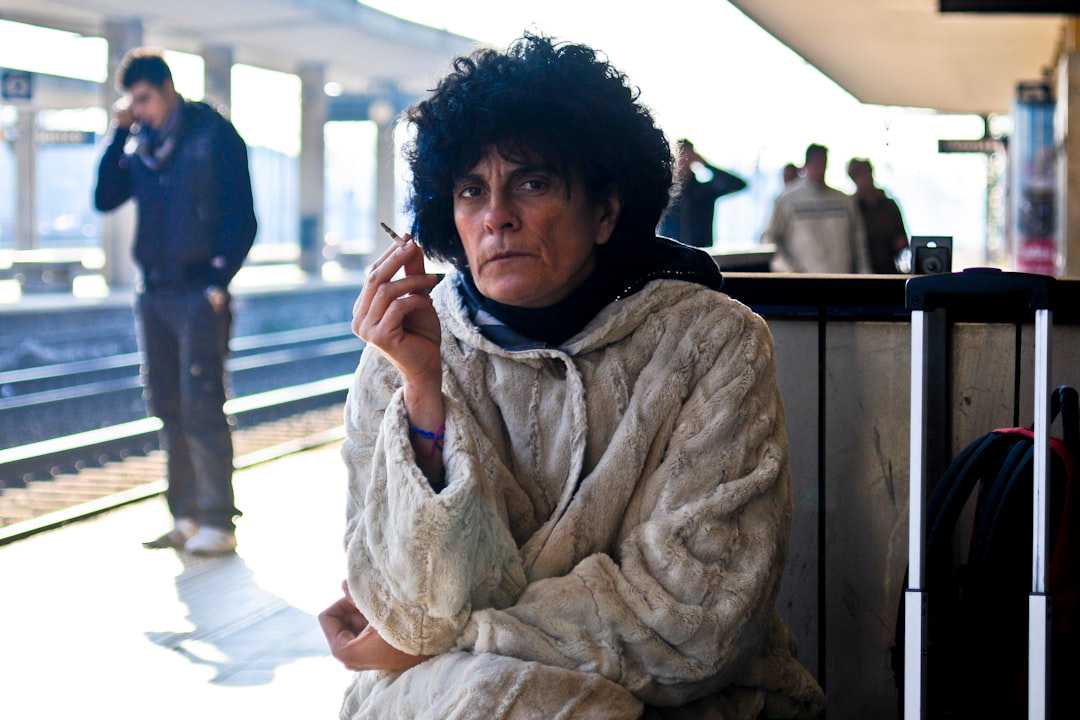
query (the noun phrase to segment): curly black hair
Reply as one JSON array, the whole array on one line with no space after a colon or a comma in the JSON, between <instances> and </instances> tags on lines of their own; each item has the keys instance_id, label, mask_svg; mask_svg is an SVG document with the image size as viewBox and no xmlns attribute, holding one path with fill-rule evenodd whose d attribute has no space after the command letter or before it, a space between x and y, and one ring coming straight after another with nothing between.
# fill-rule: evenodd
<instances>
[{"instance_id":1,"label":"curly black hair","mask_svg":"<svg viewBox=\"0 0 1080 720\"><path fill-rule=\"evenodd\" d=\"M412 233L427 254L466 268L464 250L453 220L453 189L455 182L479 162L489 148L496 148L506 159L538 159L560 173L569 188L571 176L579 176L592 202L603 202L613 191L621 200L621 211L609 245L634 242L643 237L651 238L670 197L673 161L669 144L648 109L639 102L639 91L629 85L626 76L586 45L559 43L548 37L527 33L503 52L487 49L454 60L453 71L440 82L430 97L411 107L405 118L415 127L415 138L404 150L412 171L412 190L408 205L414 215Z\"/></svg>"}]
</instances>

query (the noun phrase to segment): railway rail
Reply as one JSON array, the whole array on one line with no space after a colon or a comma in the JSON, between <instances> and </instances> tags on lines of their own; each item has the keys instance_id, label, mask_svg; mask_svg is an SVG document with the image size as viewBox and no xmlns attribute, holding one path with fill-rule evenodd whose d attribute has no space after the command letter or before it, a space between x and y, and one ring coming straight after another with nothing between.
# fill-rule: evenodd
<instances>
[{"instance_id":1,"label":"railway rail","mask_svg":"<svg viewBox=\"0 0 1080 720\"><path fill-rule=\"evenodd\" d=\"M8 448L54 437L135 420L144 414L142 379L139 374L139 353L128 353L102 358L0 372L0 448ZM226 365L231 388L236 395L252 395L283 386L315 381L349 372L353 368L363 344L350 333L347 322L234 338Z\"/></svg>"},{"instance_id":2,"label":"railway rail","mask_svg":"<svg viewBox=\"0 0 1080 720\"><path fill-rule=\"evenodd\" d=\"M165 489L165 456L157 447L157 432L161 426L160 420L152 417L0 450L0 545L131 503L162 494ZM236 469L244 468L291 453L337 441L343 437L343 404L352 375L342 375L231 399L224 408L237 427L234 436Z\"/></svg>"}]
</instances>

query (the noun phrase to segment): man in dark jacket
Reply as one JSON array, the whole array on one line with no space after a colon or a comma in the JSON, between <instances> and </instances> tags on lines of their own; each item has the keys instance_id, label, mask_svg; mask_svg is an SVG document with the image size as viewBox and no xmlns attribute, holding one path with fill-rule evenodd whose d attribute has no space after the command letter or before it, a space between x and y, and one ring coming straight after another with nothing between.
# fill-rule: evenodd
<instances>
[{"instance_id":1,"label":"man in dark jacket","mask_svg":"<svg viewBox=\"0 0 1080 720\"><path fill-rule=\"evenodd\" d=\"M232 473L233 451L229 425L222 409L225 398L224 362L227 352L232 316L227 288L252 246L256 228L246 146L232 125L207 104L185 101L174 88L170 70L160 55L142 49L129 52L117 72L117 85L125 94L115 109L113 135L100 163L94 204L99 211L110 211L134 197L139 215L133 253L143 275L136 306L149 411L163 420L162 443L167 454L168 504L174 519L173 529L145 545L152 548L172 547L199 554L222 554L235 549Z\"/></svg>"},{"instance_id":2,"label":"man in dark jacket","mask_svg":"<svg viewBox=\"0 0 1080 720\"><path fill-rule=\"evenodd\" d=\"M901 212L896 202L875 184L872 164L868 159L853 158L848 165L848 174L856 186L855 196L866 231L866 238L872 272L876 274L897 274L896 258L909 243Z\"/></svg>"},{"instance_id":3,"label":"man in dark jacket","mask_svg":"<svg viewBox=\"0 0 1080 720\"><path fill-rule=\"evenodd\" d=\"M713 227L716 199L741 190L748 186L742 178L711 165L698 154L689 140L683 139L678 142L676 161L676 182L678 193L662 219L658 233L694 247L707 248L713 246ZM702 166L709 177L700 181L693 170L696 163Z\"/></svg>"}]
</instances>

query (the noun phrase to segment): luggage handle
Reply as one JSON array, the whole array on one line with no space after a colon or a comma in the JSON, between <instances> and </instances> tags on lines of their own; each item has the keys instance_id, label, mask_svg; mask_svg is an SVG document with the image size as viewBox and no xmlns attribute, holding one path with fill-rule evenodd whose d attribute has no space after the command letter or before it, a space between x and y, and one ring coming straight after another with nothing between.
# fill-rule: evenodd
<instances>
[{"instance_id":1,"label":"luggage handle","mask_svg":"<svg viewBox=\"0 0 1080 720\"><path fill-rule=\"evenodd\" d=\"M984 311L992 301L1004 307L1021 307L1031 311L1052 309L1055 281L1053 277L1033 274L1005 272L995 268L970 268L960 272L915 276L906 281L905 292L906 306L908 310L932 311L937 309L956 310L970 309Z\"/></svg>"},{"instance_id":2,"label":"luggage handle","mask_svg":"<svg viewBox=\"0 0 1080 720\"><path fill-rule=\"evenodd\" d=\"M1048 717L1048 640L1049 610L1046 582L1048 566L1048 520L1050 387L1050 334L1054 278L979 268L958 273L913 277L906 282L906 301L911 313L910 491L909 508L909 569L905 603L904 720L917 720L924 715L925 624L924 561L925 541L926 405L926 352L929 336L925 312L939 309L984 310L991 301L1003 307L1019 304L1035 313L1034 447L1032 569L1032 583L1028 607L1028 719L1043 720Z\"/></svg>"},{"instance_id":3,"label":"luggage handle","mask_svg":"<svg viewBox=\"0 0 1080 720\"><path fill-rule=\"evenodd\" d=\"M1052 311L1048 308L1040 308L1035 311L1034 418L1033 497L1032 582L1028 610L1028 718L1032 720L1045 720L1049 712L1048 680L1049 672L1049 598L1046 585L1049 566L1049 481L1050 463L1049 444L1051 391L1050 386L1051 364L1051 336Z\"/></svg>"}]
</instances>

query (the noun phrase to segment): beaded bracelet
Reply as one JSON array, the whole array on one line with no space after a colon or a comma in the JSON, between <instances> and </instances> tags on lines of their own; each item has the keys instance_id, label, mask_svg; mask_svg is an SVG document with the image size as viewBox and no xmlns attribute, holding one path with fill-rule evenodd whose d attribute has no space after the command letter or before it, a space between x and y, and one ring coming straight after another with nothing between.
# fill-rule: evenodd
<instances>
[{"instance_id":1,"label":"beaded bracelet","mask_svg":"<svg viewBox=\"0 0 1080 720\"><path fill-rule=\"evenodd\" d=\"M433 456L443 450L445 437L445 426L440 426L439 429L433 432L422 429L410 423L409 428L410 433L418 436L424 439L432 441L433 444L429 456Z\"/></svg>"}]
</instances>

